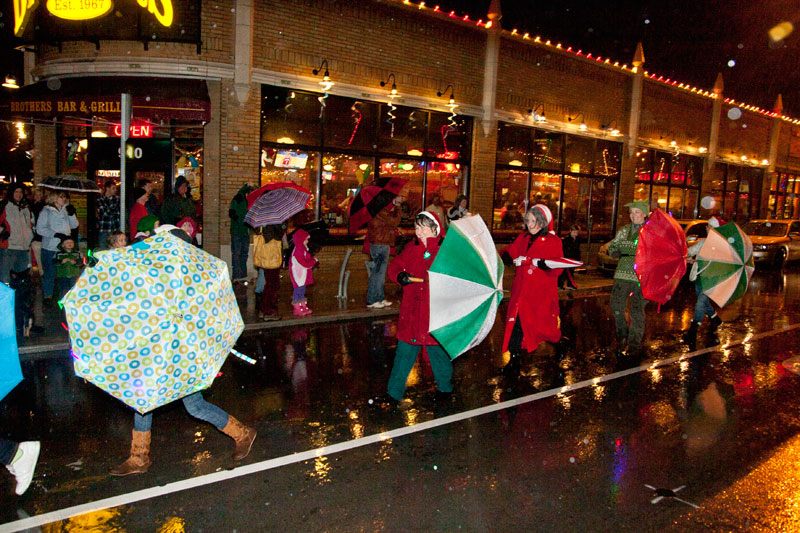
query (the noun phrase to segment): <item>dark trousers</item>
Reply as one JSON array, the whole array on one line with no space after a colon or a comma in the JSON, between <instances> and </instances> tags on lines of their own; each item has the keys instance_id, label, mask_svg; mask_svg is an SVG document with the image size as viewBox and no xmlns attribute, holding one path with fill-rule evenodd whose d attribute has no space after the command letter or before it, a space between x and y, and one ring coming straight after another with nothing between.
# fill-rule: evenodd
<instances>
[{"instance_id":1,"label":"dark trousers","mask_svg":"<svg viewBox=\"0 0 800 533\"><path fill-rule=\"evenodd\" d=\"M280 268L275 269L260 269L263 273L265 282L259 303L259 312L265 315L272 315L277 313L277 300L279 292L280 280Z\"/></svg>"},{"instance_id":2,"label":"dark trousers","mask_svg":"<svg viewBox=\"0 0 800 533\"><path fill-rule=\"evenodd\" d=\"M249 255L250 235L240 235L231 233L232 273L232 278L235 280L245 278L247 277L247 260Z\"/></svg>"},{"instance_id":3,"label":"dark trousers","mask_svg":"<svg viewBox=\"0 0 800 533\"><path fill-rule=\"evenodd\" d=\"M645 307L647 302L644 298L639 284L630 281L615 280L612 289L610 302L615 322L615 330L618 343L622 344L626 342L629 348L634 349L641 348L645 327ZM629 299L631 303L630 316L630 326L626 316L626 310Z\"/></svg>"},{"instance_id":4,"label":"dark trousers","mask_svg":"<svg viewBox=\"0 0 800 533\"><path fill-rule=\"evenodd\" d=\"M18 444L15 442L6 439L0 438L0 464L5 465L9 465L14 458L18 448Z\"/></svg>"}]
</instances>

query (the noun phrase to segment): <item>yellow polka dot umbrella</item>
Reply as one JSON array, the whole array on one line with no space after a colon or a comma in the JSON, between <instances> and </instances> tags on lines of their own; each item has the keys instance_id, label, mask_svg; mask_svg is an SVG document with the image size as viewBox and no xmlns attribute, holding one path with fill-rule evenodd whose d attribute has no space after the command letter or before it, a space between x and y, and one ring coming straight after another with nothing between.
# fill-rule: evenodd
<instances>
[{"instance_id":1,"label":"yellow polka dot umbrella","mask_svg":"<svg viewBox=\"0 0 800 533\"><path fill-rule=\"evenodd\" d=\"M86 269L62 301L66 313L76 375L89 381L143 414L163 405L210 386L244 328L244 324L233 291L225 262L165 231L129 247L97 253L97 264Z\"/></svg>"}]
</instances>

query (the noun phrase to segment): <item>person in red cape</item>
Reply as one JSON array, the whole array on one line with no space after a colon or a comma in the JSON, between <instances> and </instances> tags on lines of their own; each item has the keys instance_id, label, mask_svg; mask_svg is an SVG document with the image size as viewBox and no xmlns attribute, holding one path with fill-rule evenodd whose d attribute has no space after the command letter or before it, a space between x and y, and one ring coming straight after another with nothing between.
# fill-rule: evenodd
<instances>
[{"instance_id":1,"label":"person in red cape","mask_svg":"<svg viewBox=\"0 0 800 533\"><path fill-rule=\"evenodd\" d=\"M389 279L394 280L402 287L403 292L397 329L397 348L393 366L387 388L390 402L403 400L408 376L422 347L426 350L437 386L437 396L450 395L452 391L451 379L453 371L451 360L439 343L429 332L429 279L428 272L441 246L445 231L441 221L436 214L423 210L415 217L415 228L416 238L405 246L403 250L390 264L388 268Z\"/></svg>"},{"instance_id":2,"label":"person in red cape","mask_svg":"<svg viewBox=\"0 0 800 533\"><path fill-rule=\"evenodd\" d=\"M558 320L559 310L557 281L562 269L554 269L547 266L544 260L563 257L562 241L552 232L552 214L547 206L539 203L527 210L525 217L526 232L520 235L500 253L505 265L515 264L516 268L509 305L503 343L503 351L509 351L511 358L504 372L514 372L519 370L520 360L523 351L532 352L544 341L558 343L561 337ZM562 349L558 344L557 352Z\"/></svg>"}]
</instances>

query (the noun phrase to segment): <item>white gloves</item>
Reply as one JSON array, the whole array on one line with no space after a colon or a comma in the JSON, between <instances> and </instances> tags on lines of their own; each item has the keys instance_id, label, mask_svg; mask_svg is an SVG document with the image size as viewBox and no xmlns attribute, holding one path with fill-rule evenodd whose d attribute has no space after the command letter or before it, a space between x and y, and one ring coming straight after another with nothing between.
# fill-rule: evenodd
<instances>
[{"instance_id":1,"label":"white gloves","mask_svg":"<svg viewBox=\"0 0 800 533\"><path fill-rule=\"evenodd\" d=\"M523 265L528 259L526 256L519 256L513 260L514 265L518 267Z\"/></svg>"}]
</instances>

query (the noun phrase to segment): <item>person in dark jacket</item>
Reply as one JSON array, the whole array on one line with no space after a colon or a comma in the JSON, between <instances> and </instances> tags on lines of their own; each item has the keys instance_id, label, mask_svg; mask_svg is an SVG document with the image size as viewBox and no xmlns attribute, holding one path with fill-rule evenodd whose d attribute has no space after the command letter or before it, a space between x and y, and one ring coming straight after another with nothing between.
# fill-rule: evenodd
<instances>
[{"instance_id":1,"label":"person in dark jacket","mask_svg":"<svg viewBox=\"0 0 800 533\"><path fill-rule=\"evenodd\" d=\"M243 221L248 210L247 199L247 195L252 191L252 187L245 185L239 189L230 204L228 213L230 220L231 247L232 267L232 277L235 282L247 278L247 262L249 253L250 239L249 229Z\"/></svg>"},{"instance_id":2,"label":"person in dark jacket","mask_svg":"<svg viewBox=\"0 0 800 533\"><path fill-rule=\"evenodd\" d=\"M176 180L175 184L174 193L165 200L162 209L160 220L165 224L170 224L174 225L182 219L188 217L194 219L197 215L195 203L191 195L191 187L185 177L181 176Z\"/></svg>"},{"instance_id":3,"label":"person in dark jacket","mask_svg":"<svg viewBox=\"0 0 800 533\"><path fill-rule=\"evenodd\" d=\"M421 348L426 350L440 395L450 395L453 389L451 381L453 370L451 359L439 343L428 331L430 313L428 272L438 252L444 237L444 227L436 215L427 211L423 211L415 217L415 230L416 238L405 246L403 250L389 265L388 274L390 279L397 282L402 288L403 292L397 328L397 349L387 388L388 395L395 401L401 401L405 392L407 379Z\"/></svg>"},{"instance_id":4,"label":"person in dark jacket","mask_svg":"<svg viewBox=\"0 0 800 533\"><path fill-rule=\"evenodd\" d=\"M580 226L576 224L571 226L569 234L562 239L562 246L565 258L580 260L580 244L578 239L580 232ZM573 291L577 288L573 279L572 269L565 268L559 276L558 281L558 285L559 289L566 288Z\"/></svg>"}]
</instances>

